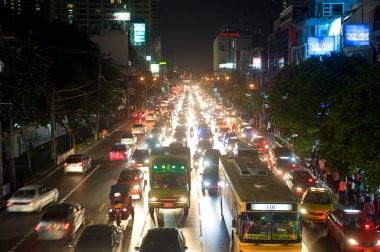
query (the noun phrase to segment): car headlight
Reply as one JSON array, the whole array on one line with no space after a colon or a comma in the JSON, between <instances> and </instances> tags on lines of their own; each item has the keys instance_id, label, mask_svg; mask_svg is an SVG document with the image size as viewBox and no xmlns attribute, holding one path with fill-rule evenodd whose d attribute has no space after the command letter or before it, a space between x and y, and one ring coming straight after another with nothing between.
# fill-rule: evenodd
<instances>
[{"instance_id":1,"label":"car headlight","mask_svg":"<svg viewBox=\"0 0 380 252\"><path fill-rule=\"evenodd\" d=\"M151 134L150 133L149 138L152 138L154 136Z\"/></svg>"},{"instance_id":2,"label":"car headlight","mask_svg":"<svg viewBox=\"0 0 380 252\"><path fill-rule=\"evenodd\" d=\"M267 145L265 145L264 148L267 149L270 147Z\"/></svg>"},{"instance_id":3,"label":"car headlight","mask_svg":"<svg viewBox=\"0 0 380 252\"><path fill-rule=\"evenodd\" d=\"M279 174L283 174L283 171L281 170L277 170L278 175Z\"/></svg>"},{"instance_id":4,"label":"car headlight","mask_svg":"<svg viewBox=\"0 0 380 252\"><path fill-rule=\"evenodd\" d=\"M200 136L199 140L203 140L202 136L201 138Z\"/></svg>"},{"instance_id":5,"label":"car headlight","mask_svg":"<svg viewBox=\"0 0 380 252\"><path fill-rule=\"evenodd\" d=\"M358 245L358 242L354 239L350 238L348 239L347 240L350 245Z\"/></svg>"},{"instance_id":6,"label":"car headlight","mask_svg":"<svg viewBox=\"0 0 380 252\"><path fill-rule=\"evenodd\" d=\"M210 182L206 181L204 181L203 184L205 186L210 186Z\"/></svg>"},{"instance_id":7,"label":"car headlight","mask_svg":"<svg viewBox=\"0 0 380 252\"><path fill-rule=\"evenodd\" d=\"M291 157L291 161L294 161L292 162L296 161L295 157Z\"/></svg>"},{"instance_id":8,"label":"car headlight","mask_svg":"<svg viewBox=\"0 0 380 252\"><path fill-rule=\"evenodd\" d=\"M149 159L145 159L147 160L144 160L144 163L149 163Z\"/></svg>"},{"instance_id":9,"label":"car headlight","mask_svg":"<svg viewBox=\"0 0 380 252\"><path fill-rule=\"evenodd\" d=\"M188 139L184 138L183 141L186 141Z\"/></svg>"},{"instance_id":10,"label":"car headlight","mask_svg":"<svg viewBox=\"0 0 380 252\"><path fill-rule=\"evenodd\" d=\"M148 147L148 144L146 143L143 145L146 147Z\"/></svg>"},{"instance_id":11,"label":"car headlight","mask_svg":"<svg viewBox=\"0 0 380 252\"><path fill-rule=\"evenodd\" d=\"M132 158L131 163L135 163L137 162L133 159Z\"/></svg>"},{"instance_id":12,"label":"car headlight","mask_svg":"<svg viewBox=\"0 0 380 252\"><path fill-rule=\"evenodd\" d=\"M154 202L158 201L158 198L156 197L153 197L149 198L149 200L150 202Z\"/></svg>"},{"instance_id":13,"label":"car headlight","mask_svg":"<svg viewBox=\"0 0 380 252\"><path fill-rule=\"evenodd\" d=\"M297 187L296 190L297 191L299 192L303 190L302 189L301 187Z\"/></svg>"},{"instance_id":14,"label":"car headlight","mask_svg":"<svg viewBox=\"0 0 380 252\"><path fill-rule=\"evenodd\" d=\"M187 202L188 200L188 198L186 197L180 197L179 200L181 202Z\"/></svg>"},{"instance_id":15,"label":"car headlight","mask_svg":"<svg viewBox=\"0 0 380 252\"><path fill-rule=\"evenodd\" d=\"M175 138L173 138L173 141L177 141L177 139Z\"/></svg>"},{"instance_id":16,"label":"car headlight","mask_svg":"<svg viewBox=\"0 0 380 252\"><path fill-rule=\"evenodd\" d=\"M228 145L227 150L232 151L233 148L231 147L233 146L229 146Z\"/></svg>"},{"instance_id":17,"label":"car headlight","mask_svg":"<svg viewBox=\"0 0 380 252\"><path fill-rule=\"evenodd\" d=\"M301 214L306 214L307 213L306 209L302 208L300 210Z\"/></svg>"},{"instance_id":18,"label":"car headlight","mask_svg":"<svg viewBox=\"0 0 380 252\"><path fill-rule=\"evenodd\" d=\"M140 186L138 185L136 185L132 187L134 188L132 189L136 190L140 189Z\"/></svg>"},{"instance_id":19,"label":"car headlight","mask_svg":"<svg viewBox=\"0 0 380 252\"><path fill-rule=\"evenodd\" d=\"M197 152L200 153L203 151L201 149L197 149Z\"/></svg>"}]
</instances>

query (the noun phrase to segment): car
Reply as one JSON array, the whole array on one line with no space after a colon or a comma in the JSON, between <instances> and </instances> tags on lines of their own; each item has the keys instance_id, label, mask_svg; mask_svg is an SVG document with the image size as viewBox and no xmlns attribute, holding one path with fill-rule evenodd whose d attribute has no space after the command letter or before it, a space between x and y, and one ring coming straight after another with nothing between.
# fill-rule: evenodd
<instances>
[{"instance_id":1,"label":"car","mask_svg":"<svg viewBox=\"0 0 380 252\"><path fill-rule=\"evenodd\" d=\"M255 131L252 127L248 126L250 127L244 127L241 132L241 137L243 137L249 139L250 139L256 135Z\"/></svg>"},{"instance_id":2,"label":"car","mask_svg":"<svg viewBox=\"0 0 380 252\"><path fill-rule=\"evenodd\" d=\"M291 151L286 147L279 146L275 146L269 149L269 159L268 161L269 167L275 175L282 177L286 172L297 167L297 161L295 157Z\"/></svg>"},{"instance_id":3,"label":"car","mask_svg":"<svg viewBox=\"0 0 380 252\"><path fill-rule=\"evenodd\" d=\"M59 194L57 188L48 187L43 185L28 185L22 187L16 191L14 195L8 200L6 205L8 212L41 212L45 206L49 205L49 204L57 202Z\"/></svg>"},{"instance_id":4,"label":"car","mask_svg":"<svg viewBox=\"0 0 380 252\"><path fill-rule=\"evenodd\" d=\"M199 175L201 176L201 189L204 194L206 189L210 192L215 192L218 190L219 172L218 173L219 165L219 158L221 155L220 151L217 149L208 149L203 152L203 153L199 161L199 165L200 171Z\"/></svg>"},{"instance_id":5,"label":"car","mask_svg":"<svg viewBox=\"0 0 380 252\"><path fill-rule=\"evenodd\" d=\"M182 142L183 144L183 145L187 146L187 136L186 132L180 131L179 132L175 132L173 136L173 141L176 142Z\"/></svg>"},{"instance_id":6,"label":"car","mask_svg":"<svg viewBox=\"0 0 380 252\"><path fill-rule=\"evenodd\" d=\"M81 226L85 224L86 218L86 213L85 208L76 202L64 202L66 203L54 204L47 207L35 228L35 232L37 236L37 240L65 240L67 241L73 239L75 235Z\"/></svg>"},{"instance_id":7,"label":"car","mask_svg":"<svg viewBox=\"0 0 380 252\"><path fill-rule=\"evenodd\" d=\"M323 222L327 221L326 220L326 215L328 211L333 210L333 199L331 193L325 188L318 188L312 187L307 189L303 195L300 206L300 210L303 221Z\"/></svg>"},{"instance_id":8,"label":"car","mask_svg":"<svg viewBox=\"0 0 380 252\"><path fill-rule=\"evenodd\" d=\"M195 155L199 157L202 155L203 151L207 150L208 149L212 149L213 147L213 146L212 142L208 139L201 139L203 140L199 140L196 148Z\"/></svg>"},{"instance_id":9,"label":"car","mask_svg":"<svg viewBox=\"0 0 380 252\"><path fill-rule=\"evenodd\" d=\"M123 250L121 245L123 238L123 232L121 228L113 225L103 224L97 224L91 225L86 227L81 234L76 245L70 244L70 247L75 247L74 252L102 251L103 252L119 252Z\"/></svg>"},{"instance_id":10,"label":"car","mask_svg":"<svg viewBox=\"0 0 380 252\"><path fill-rule=\"evenodd\" d=\"M268 151L269 149L269 143L267 139L265 137L261 136L255 136L253 137L252 137L251 141L255 146L256 144L257 150L258 148L259 153L263 153Z\"/></svg>"},{"instance_id":11,"label":"car","mask_svg":"<svg viewBox=\"0 0 380 252\"><path fill-rule=\"evenodd\" d=\"M219 128L217 133L218 137L218 140L221 141L223 140L224 136L225 133L230 131L230 128L226 126L225 127L221 127Z\"/></svg>"},{"instance_id":12,"label":"car","mask_svg":"<svg viewBox=\"0 0 380 252\"><path fill-rule=\"evenodd\" d=\"M213 135L211 129L207 128L202 128L198 130L197 134L198 140L210 140L211 143L213 143Z\"/></svg>"},{"instance_id":13,"label":"car","mask_svg":"<svg viewBox=\"0 0 380 252\"><path fill-rule=\"evenodd\" d=\"M184 117L179 117L177 120L177 125L182 126L183 126L187 127L188 123L186 118Z\"/></svg>"},{"instance_id":14,"label":"car","mask_svg":"<svg viewBox=\"0 0 380 252\"><path fill-rule=\"evenodd\" d=\"M115 143L111 148L111 149L109 153L109 160L113 161L114 160L126 160L131 157L131 148L128 146L124 144L120 143Z\"/></svg>"},{"instance_id":15,"label":"car","mask_svg":"<svg viewBox=\"0 0 380 252\"><path fill-rule=\"evenodd\" d=\"M175 132L187 132L187 128L184 126L177 125L175 129Z\"/></svg>"},{"instance_id":16,"label":"car","mask_svg":"<svg viewBox=\"0 0 380 252\"><path fill-rule=\"evenodd\" d=\"M147 138L144 143L144 147L150 150L152 150L152 149L161 147L161 141L159 139L155 138Z\"/></svg>"},{"instance_id":17,"label":"car","mask_svg":"<svg viewBox=\"0 0 380 252\"><path fill-rule=\"evenodd\" d=\"M228 154L232 153L236 143L241 141L240 140L238 137L232 136L234 137L229 137L225 142L224 146L227 153Z\"/></svg>"},{"instance_id":18,"label":"car","mask_svg":"<svg viewBox=\"0 0 380 252\"><path fill-rule=\"evenodd\" d=\"M150 228L146 233L143 238L140 246L135 247L136 250L142 252L158 251L183 252L187 250L188 248L186 244L186 240L185 237L180 229L176 228L162 227L157 228Z\"/></svg>"},{"instance_id":19,"label":"car","mask_svg":"<svg viewBox=\"0 0 380 252\"><path fill-rule=\"evenodd\" d=\"M224 116L231 117L235 116L236 112L231 108L226 108L224 114L226 115Z\"/></svg>"},{"instance_id":20,"label":"car","mask_svg":"<svg viewBox=\"0 0 380 252\"><path fill-rule=\"evenodd\" d=\"M283 178L285 183L290 190L296 195L300 197L302 196L307 189L308 188L313 187L317 187L316 181L315 180L309 171L305 168L296 168L285 173Z\"/></svg>"},{"instance_id":21,"label":"car","mask_svg":"<svg viewBox=\"0 0 380 252\"><path fill-rule=\"evenodd\" d=\"M147 122L154 122L156 119L156 115L153 113L151 112L147 114L145 118Z\"/></svg>"},{"instance_id":22,"label":"car","mask_svg":"<svg viewBox=\"0 0 380 252\"><path fill-rule=\"evenodd\" d=\"M145 179L144 178L144 173L141 169L125 168L127 169L123 169L119 176L117 180L117 184L120 185L128 185L130 189L129 195L134 199L141 199L142 197L143 191L145 187L146 183Z\"/></svg>"},{"instance_id":23,"label":"car","mask_svg":"<svg viewBox=\"0 0 380 252\"><path fill-rule=\"evenodd\" d=\"M255 158L259 158L258 150L257 150L256 146L251 143L247 142L236 142L233 149L232 153L228 152L227 154L231 157L233 156L231 155L238 157Z\"/></svg>"},{"instance_id":24,"label":"car","mask_svg":"<svg viewBox=\"0 0 380 252\"><path fill-rule=\"evenodd\" d=\"M149 150L147 149L136 149L133 153L131 159L131 167L133 168L148 167L149 163Z\"/></svg>"},{"instance_id":25,"label":"car","mask_svg":"<svg viewBox=\"0 0 380 252\"><path fill-rule=\"evenodd\" d=\"M123 144L130 145L132 146L136 144L137 142L137 137L132 133L126 133L122 135L120 143L121 142Z\"/></svg>"},{"instance_id":26,"label":"car","mask_svg":"<svg viewBox=\"0 0 380 252\"><path fill-rule=\"evenodd\" d=\"M90 157L85 154L83 154L77 153L79 154L73 154L68 156L64 163L63 168L64 174L71 173L80 173L84 174L86 171L92 167L92 162Z\"/></svg>"},{"instance_id":27,"label":"car","mask_svg":"<svg viewBox=\"0 0 380 252\"><path fill-rule=\"evenodd\" d=\"M241 135L243 129L246 127L249 127L251 125L249 123L245 122L241 123L238 127L238 131Z\"/></svg>"},{"instance_id":28,"label":"car","mask_svg":"<svg viewBox=\"0 0 380 252\"><path fill-rule=\"evenodd\" d=\"M228 140L228 138L233 137L238 137L236 133L231 131L228 131L227 133L226 131L223 137L223 145L225 145Z\"/></svg>"},{"instance_id":29,"label":"car","mask_svg":"<svg viewBox=\"0 0 380 252\"><path fill-rule=\"evenodd\" d=\"M216 133L219 127L223 127L227 125L227 122L225 118L223 117L219 117L215 118L215 131Z\"/></svg>"},{"instance_id":30,"label":"car","mask_svg":"<svg viewBox=\"0 0 380 252\"><path fill-rule=\"evenodd\" d=\"M140 123L136 124L135 123L132 127L132 134L137 134L141 135L146 134L146 126L144 124Z\"/></svg>"},{"instance_id":31,"label":"car","mask_svg":"<svg viewBox=\"0 0 380 252\"><path fill-rule=\"evenodd\" d=\"M380 251L380 236L378 228L371 218L370 218L364 213L359 210L341 209L335 209L327 213L326 230L326 236L332 238L339 243L340 251Z\"/></svg>"},{"instance_id":32,"label":"car","mask_svg":"<svg viewBox=\"0 0 380 252\"><path fill-rule=\"evenodd\" d=\"M151 132L150 132L148 137L151 138L156 138L160 140L161 142L165 140L165 136L164 132L162 128L152 128Z\"/></svg>"}]
</instances>

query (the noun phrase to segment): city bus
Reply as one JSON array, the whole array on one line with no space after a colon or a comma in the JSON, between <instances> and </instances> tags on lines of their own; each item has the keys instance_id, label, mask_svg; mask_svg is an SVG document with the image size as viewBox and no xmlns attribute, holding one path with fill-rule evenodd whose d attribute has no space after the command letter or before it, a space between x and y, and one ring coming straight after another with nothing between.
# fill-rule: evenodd
<instances>
[{"instance_id":1,"label":"city bus","mask_svg":"<svg viewBox=\"0 0 380 252\"><path fill-rule=\"evenodd\" d=\"M302 227L297 198L291 192L258 158L250 157L239 157L229 158L225 155L220 157L219 168L219 185L221 214L223 218L232 243L233 251L238 252L245 251L302 251Z\"/></svg>"},{"instance_id":2,"label":"city bus","mask_svg":"<svg viewBox=\"0 0 380 252\"><path fill-rule=\"evenodd\" d=\"M189 211L190 203L191 175L191 159L190 148L185 146L177 146L175 147L167 147L153 148L149 157L149 176L150 190L148 196L148 201L149 212L152 217L154 216L154 209L164 208L163 209L184 208L184 214L187 215Z\"/></svg>"}]
</instances>

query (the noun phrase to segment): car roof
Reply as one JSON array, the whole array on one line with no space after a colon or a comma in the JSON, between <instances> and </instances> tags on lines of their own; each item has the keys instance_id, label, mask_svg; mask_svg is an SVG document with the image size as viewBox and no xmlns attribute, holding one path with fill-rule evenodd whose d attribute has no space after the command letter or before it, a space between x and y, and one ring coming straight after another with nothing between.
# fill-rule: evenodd
<instances>
[{"instance_id":1,"label":"car roof","mask_svg":"<svg viewBox=\"0 0 380 252\"><path fill-rule=\"evenodd\" d=\"M147 232L146 236L148 236L156 238L174 238L172 237L168 237L171 235L175 235L176 238L177 236L177 235L180 231L179 229L175 228L157 227L155 228L150 228Z\"/></svg>"},{"instance_id":2,"label":"car roof","mask_svg":"<svg viewBox=\"0 0 380 252\"><path fill-rule=\"evenodd\" d=\"M25 186L24 186L18 189L19 190L24 190L37 189L43 186L41 185L27 185Z\"/></svg>"}]
</instances>

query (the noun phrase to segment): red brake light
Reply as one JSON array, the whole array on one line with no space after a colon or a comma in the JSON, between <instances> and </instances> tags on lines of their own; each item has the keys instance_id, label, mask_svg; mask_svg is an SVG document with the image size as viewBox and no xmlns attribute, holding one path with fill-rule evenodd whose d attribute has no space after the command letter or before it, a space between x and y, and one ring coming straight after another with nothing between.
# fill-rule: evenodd
<instances>
[{"instance_id":1,"label":"red brake light","mask_svg":"<svg viewBox=\"0 0 380 252\"><path fill-rule=\"evenodd\" d=\"M69 164L66 162L65 161L64 166L67 166Z\"/></svg>"},{"instance_id":2,"label":"red brake light","mask_svg":"<svg viewBox=\"0 0 380 252\"><path fill-rule=\"evenodd\" d=\"M292 167L296 167L296 164L292 164Z\"/></svg>"},{"instance_id":3,"label":"red brake light","mask_svg":"<svg viewBox=\"0 0 380 252\"><path fill-rule=\"evenodd\" d=\"M33 205L35 203L32 201L27 204L29 205Z\"/></svg>"},{"instance_id":4,"label":"red brake light","mask_svg":"<svg viewBox=\"0 0 380 252\"><path fill-rule=\"evenodd\" d=\"M70 224L69 223L65 223L63 226L63 229L66 230L68 229Z\"/></svg>"},{"instance_id":5,"label":"red brake light","mask_svg":"<svg viewBox=\"0 0 380 252\"><path fill-rule=\"evenodd\" d=\"M81 162L80 161L79 166L82 166L83 164L83 162Z\"/></svg>"},{"instance_id":6,"label":"red brake light","mask_svg":"<svg viewBox=\"0 0 380 252\"><path fill-rule=\"evenodd\" d=\"M138 180L138 177L136 176L135 175L134 180Z\"/></svg>"},{"instance_id":7,"label":"red brake light","mask_svg":"<svg viewBox=\"0 0 380 252\"><path fill-rule=\"evenodd\" d=\"M13 205L13 202L7 202L6 206L8 207Z\"/></svg>"},{"instance_id":8,"label":"red brake light","mask_svg":"<svg viewBox=\"0 0 380 252\"><path fill-rule=\"evenodd\" d=\"M39 224L35 227L35 231L39 231L41 228L41 226Z\"/></svg>"},{"instance_id":9,"label":"red brake light","mask_svg":"<svg viewBox=\"0 0 380 252\"><path fill-rule=\"evenodd\" d=\"M314 179L310 178L309 177L308 182L313 182L313 180Z\"/></svg>"}]
</instances>

